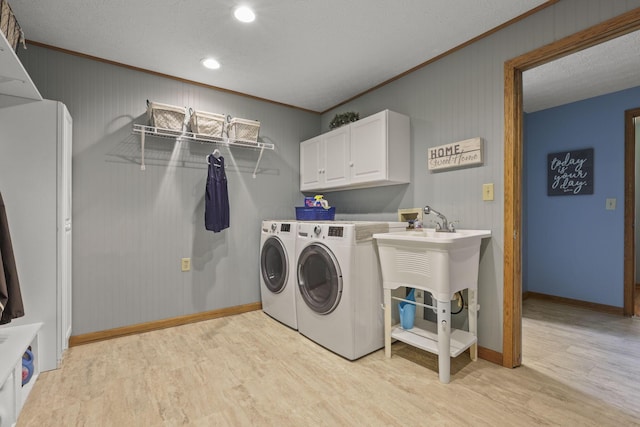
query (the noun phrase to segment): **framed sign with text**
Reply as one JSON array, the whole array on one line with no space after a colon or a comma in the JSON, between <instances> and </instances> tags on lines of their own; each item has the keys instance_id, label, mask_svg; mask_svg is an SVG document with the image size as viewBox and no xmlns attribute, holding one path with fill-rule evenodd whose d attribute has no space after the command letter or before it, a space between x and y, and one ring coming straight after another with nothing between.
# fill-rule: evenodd
<instances>
[{"instance_id":1,"label":"framed sign with text","mask_svg":"<svg viewBox=\"0 0 640 427\"><path fill-rule=\"evenodd\" d=\"M565 195L588 195L593 194L594 188L594 148L567 151L548 154L547 163L547 194L550 196Z\"/></svg>"},{"instance_id":2,"label":"framed sign with text","mask_svg":"<svg viewBox=\"0 0 640 427\"><path fill-rule=\"evenodd\" d=\"M432 171L478 165L483 164L482 141L480 137L470 139L466 140L430 148L428 151L428 170Z\"/></svg>"}]
</instances>

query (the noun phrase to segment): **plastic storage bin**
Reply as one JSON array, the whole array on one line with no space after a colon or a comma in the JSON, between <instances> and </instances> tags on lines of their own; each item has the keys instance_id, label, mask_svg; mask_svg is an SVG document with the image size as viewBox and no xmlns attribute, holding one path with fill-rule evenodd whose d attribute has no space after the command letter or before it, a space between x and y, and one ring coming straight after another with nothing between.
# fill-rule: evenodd
<instances>
[{"instance_id":1,"label":"plastic storage bin","mask_svg":"<svg viewBox=\"0 0 640 427\"><path fill-rule=\"evenodd\" d=\"M321 207L296 207L296 219L301 221L322 220L334 220L335 216L335 206L328 209L325 209Z\"/></svg>"},{"instance_id":2,"label":"plastic storage bin","mask_svg":"<svg viewBox=\"0 0 640 427\"><path fill-rule=\"evenodd\" d=\"M191 132L216 137L222 137L226 122L226 116L222 114L204 112L190 109L190 119L189 121Z\"/></svg>"},{"instance_id":3,"label":"plastic storage bin","mask_svg":"<svg viewBox=\"0 0 640 427\"><path fill-rule=\"evenodd\" d=\"M253 142L257 142L260 126L260 122L258 121L244 119L238 118L234 118L230 120L229 131L229 138L233 139Z\"/></svg>"},{"instance_id":4,"label":"plastic storage bin","mask_svg":"<svg viewBox=\"0 0 640 427\"><path fill-rule=\"evenodd\" d=\"M186 115L186 108L154 102L147 101L147 113L150 126L171 130L182 131Z\"/></svg>"}]
</instances>

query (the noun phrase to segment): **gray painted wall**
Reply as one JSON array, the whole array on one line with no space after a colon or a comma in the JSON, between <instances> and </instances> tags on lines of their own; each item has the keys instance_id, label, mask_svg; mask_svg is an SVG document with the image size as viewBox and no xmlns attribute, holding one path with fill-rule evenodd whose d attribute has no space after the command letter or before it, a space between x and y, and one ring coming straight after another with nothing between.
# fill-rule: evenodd
<instances>
[{"instance_id":1,"label":"gray painted wall","mask_svg":"<svg viewBox=\"0 0 640 427\"><path fill-rule=\"evenodd\" d=\"M46 49L31 46L20 52L23 63L44 97L65 103L74 119L73 176L73 335L260 301L258 259L261 219L290 218L294 216L294 206L302 203L303 197L299 190L299 141L319 133L319 116L272 104L175 81ZM132 134L132 123L145 123L146 99L261 121L261 138L276 145L275 151L265 151L256 180L251 177L260 151L236 148L220 150L226 160L232 227L216 235L204 229L204 202L207 171L205 156L214 149L215 145L148 137L146 143L146 171L141 172L139 136ZM192 257L192 272L180 272L181 257Z\"/></svg>"},{"instance_id":2,"label":"gray painted wall","mask_svg":"<svg viewBox=\"0 0 640 427\"><path fill-rule=\"evenodd\" d=\"M502 352L503 255L504 251L503 220L504 158L503 67L505 61L640 6L640 1L564 0L536 14L396 81L324 114L322 118L322 128L326 130L333 115L346 111L358 111L361 118L385 108L410 116L412 137L412 182L402 194L380 192L382 197L402 197L404 207L420 207L428 204L441 211L449 218L459 220L458 228L480 228L492 230L492 239L482 245L479 285L479 345ZM432 173L427 170L426 162L428 148L479 136L483 138L485 159L484 166ZM355 191L331 193L327 195L334 205L349 204ZM494 183L495 201L482 202L482 183ZM373 189L367 194L374 202L381 203L375 196L380 191ZM429 227L429 218L425 218L425 224Z\"/></svg>"},{"instance_id":3,"label":"gray painted wall","mask_svg":"<svg viewBox=\"0 0 640 427\"><path fill-rule=\"evenodd\" d=\"M26 68L44 97L65 102L74 118L74 335L168 317L259 301L258 263L259 221L268 217L293 217L293 207L302 202L298 181L298 142L321 133L318 116L198 87L31 46L20 54ZM401 79L321 116L323 132L334 114L355 109L363 117L387 108L411 116L412 154L412 183L408 185L327 193L326 198L338 209L337 219L396 219L396 209L432 205L459 222L459 228L491 228L494 237L482 247L479 292L479 345L502 352L503 217L503 64L506 60L640 6L640 0L564 0L547 9ZM203 231L202 224L205 170L204 155L212 148L190 144L175 152L173 143L159 140L151 143L146 155L154 160L145 173L139 171L137 138L131 134L132 121L141 121L146 99L261 120L261 134L274 142L279 149L264 156L264 170L255 181L250 177L258 152L234 150L222 154L236 160L228 171L233 221L231 229L217 235ZM484 166L430 174L426 168L427 148L478 136L484 138ZM481 183L495 183L495 202L482 202ZM191 273L180 273L179 259L191 255L194 269Z\"/></svg>"}]
</instances>

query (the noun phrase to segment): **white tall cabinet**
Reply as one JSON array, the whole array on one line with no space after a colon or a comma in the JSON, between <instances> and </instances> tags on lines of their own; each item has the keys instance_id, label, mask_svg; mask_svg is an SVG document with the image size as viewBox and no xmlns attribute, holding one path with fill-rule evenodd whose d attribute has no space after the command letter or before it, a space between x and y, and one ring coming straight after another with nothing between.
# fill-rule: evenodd
<instances>
[{"instance_id":1,"label":"white tall cabinet","mask_svg":"<svg viewBox=\"0 0 640 427\"><path fill-rule=\"evenodd\" d=\"M5 203L26 316L12 320L8 327L42 322L39 334L39 359L41 371L56 369L68 344L71 331L71 286L71 238L72 234L71 209L71 191L72 119L66 107L60 102L41 100L4 107L0 106L0 189Z\"/></svg>"}]
</instances>

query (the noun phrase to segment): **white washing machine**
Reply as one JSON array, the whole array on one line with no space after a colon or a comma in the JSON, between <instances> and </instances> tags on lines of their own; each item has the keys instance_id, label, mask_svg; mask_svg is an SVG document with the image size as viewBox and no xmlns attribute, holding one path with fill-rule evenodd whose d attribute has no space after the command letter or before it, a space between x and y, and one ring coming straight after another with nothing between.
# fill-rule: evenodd
<instances>
[{"instance_id":1,"label":"white washing machine","mask_svg":"<svg viewBox=\"0 0 640 427\"><path fill-rule=\"evenodd\" d=\"M282 323L297 330L296 297L296 279L295 275L296 261L295 255L296 235L296 221L264 220L261 227L260 281L262 308L265 313Z\"/></svg>"},{"instance_id":2,"label":"white washing machine","mask_svg":"<svg viewBox=\"0 0 640 427\"><path fill-rule=\"evenodd\" d=\"M320 345L350 360L356 359L384 347L384 334L382 300L383 292L381 274L372 235L379 232L397 231L405 228L407 223L371 222L350 222L329 221L325 222L298 222L296 248L297 270L296 303L299 332Z\"/></svg>"}]
</instances>

